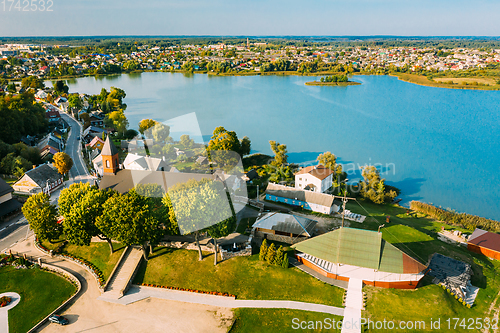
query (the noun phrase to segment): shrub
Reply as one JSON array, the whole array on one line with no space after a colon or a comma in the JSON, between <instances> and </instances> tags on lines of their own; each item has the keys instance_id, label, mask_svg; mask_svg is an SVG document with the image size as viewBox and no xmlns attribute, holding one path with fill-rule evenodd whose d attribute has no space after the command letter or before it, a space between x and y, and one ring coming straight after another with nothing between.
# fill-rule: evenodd
<instances>
[{"instance_id":1,"label":"shrub","mask_svg":"<svg viewBox=\"0 0 500 333\"><path fill-rule=\"evenodd\" d=\"M268 250L267 241L268 240L264 239L261 245L259 255L259 259L263 261L266 260L266 255Z\"/></svg>"},{"instance_id":2,"label":"shrub","mask_svg":"<svg viewBox=\"0 0 500 333\"><path fill-rule=\"evenodd\" d=\"M272 242L267 251L266 256L265 258L268 263L272 264L274 261L276 254L276 249L274 243L273 244Z\"/></svg>"},{"instance_id":3,"label":"shrub","mask_svg":"<svg viewBox=\"0 0 500 333\"><path fill-rule=\"evenodd\" d=\"M280 244L280 246L277 251L272 263L273 265L280 266L282 265L283 261L284 253L283 248Z\"/></svg>"},{"instance_id":4,"label":"shrub","mask_svg":"<svg viewBox=\"0 0 500 333\"><path fill-rule=\"evenodd\" d=\"M289 267L289 263L288 254L286 253L285 252L284 257L282 262L282 266L283 268L287 268Z\"/></svg>"}]
</instances>

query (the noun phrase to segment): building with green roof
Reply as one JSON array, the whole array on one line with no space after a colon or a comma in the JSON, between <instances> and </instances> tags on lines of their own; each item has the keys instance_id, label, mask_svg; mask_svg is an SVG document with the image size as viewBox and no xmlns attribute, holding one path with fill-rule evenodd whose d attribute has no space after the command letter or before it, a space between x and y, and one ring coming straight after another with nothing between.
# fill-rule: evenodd
<instances>
[{"instance_id":1,"label":"building with green roof","mask_svg":"<svg viewBox=\"0 0 500 333\"><path fill-rule=\"evenodd\" d=\"M425 266L383 239L380 232L344 227L304 241L291 246L297 251L296 256L299 262L325 276L336 279L348 281L350 277L360 279L366 284L389 288L413 289L424 275Z\"/></svg>"}]
</instances>

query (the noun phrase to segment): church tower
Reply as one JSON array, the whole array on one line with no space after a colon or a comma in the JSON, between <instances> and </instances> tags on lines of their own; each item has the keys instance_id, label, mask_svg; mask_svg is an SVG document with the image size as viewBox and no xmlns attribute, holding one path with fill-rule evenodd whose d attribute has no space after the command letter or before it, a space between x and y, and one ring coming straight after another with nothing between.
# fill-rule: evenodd
<instances>
[{"instance_id":1,"label":"church tower","mask_svg":"<svg viewBox=\"0 0 500 333\"><path fill-rule=\"evenodd\" d=\"M115 175L118 170L119 163L118 150L115 145L111 141L108 134L101 153L103 166L103 175Z\"/></svg>"}]
</instances>

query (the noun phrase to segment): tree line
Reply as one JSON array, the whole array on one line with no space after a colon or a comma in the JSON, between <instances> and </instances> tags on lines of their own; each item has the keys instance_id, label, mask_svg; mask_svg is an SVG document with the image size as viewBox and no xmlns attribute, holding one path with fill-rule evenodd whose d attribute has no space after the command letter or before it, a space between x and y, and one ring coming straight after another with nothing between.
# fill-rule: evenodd
<instances>
[{"instance_id":1,"label":"tree line","mask_svg":"<svg viewBox=\"0 0 500 333\"><path fill-rule=\"evenodd\" d=\"M410 208L415 211L431 216L433 218L451 225L459 226L467 229L473 231L477 228L492 232L500 232L500 223L497 221L465 213L459 213L443 209L430 204L417 201L410 201Z\"/></svg>"},{"instance_id":2,"label":"tree line","mask_svg":"<svg viewBox=\"0 0 500 333\"><path fill-rule=\"evenodd\" d=\"M198 181L193 180L173 188L166 195L159 184L139 184L124 195L112 190L101 190L86 183L76 183L61 191L58 202L58 207L50 202L48 195L41 193L31 196L23 206L22 211L39 240L45 240L52 242L63 236L70 243L81 246L89 245L94 236L109 243L111 253L113 253L112 240L116 240L128 246L135 245L142 247L144 257L147 261L148 251L152 252L155 245L159 243L164 235L179 235L187 225L177 222L184 216L198 216L198 221L210 220L219 222L212 225L199 226L190 233L195 233L201 259L202 255L198 240L198 233L207 232L214 240L215 248L217 249L216 239L225 236L234 231L236 224L233 208L226 212L228 217L221 221L217 220L224 200L214 194L214 182L207 180ZM63 217L62 223L58 223L59 217Z\"/></svg>"}]
</instances>

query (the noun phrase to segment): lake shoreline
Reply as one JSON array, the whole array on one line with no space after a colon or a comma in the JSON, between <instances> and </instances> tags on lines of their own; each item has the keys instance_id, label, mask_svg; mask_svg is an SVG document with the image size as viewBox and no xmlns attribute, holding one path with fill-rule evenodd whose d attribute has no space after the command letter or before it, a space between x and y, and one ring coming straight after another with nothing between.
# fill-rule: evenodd
<instances>
[{"instance_id":1,"label":"lake shoreline","mask_svg":"<svg viewBox=\"0 0 500 333\"><path fill-rule=\"evenodd\" d=\"M362 85L360 84L362 83L353 81L343 82L323 82L315 81L311 81L309 82L305 82L304 84L308 86L343 86L358 85Z\"/></svg>"},{"instance_id":2,"label":"lake shoreline","mask_svg":"<svg viewBox=\"0 0 500 333\"><path fill-rule=\"evenodd\" d=\"M52 78L43 78L44 81L49 81L66 80L90 77L99 78L109 76L118 76L124 74L130 74L153 73L157 72L166 73L178 73L190 75L195 74L204 74L214 76L318 76L344 74L344 72L335 72L329 71L310 73L303 73L296 71L254 72L217 73L206 71L196 71L192 72L183 70L170 70L166 71L158 70L137 70L129 72L102 74L89 74L65 76ZM360 75L391 76L396 77L400 80L405 82L423 86L439 88L470 90L475 90L496 91L500 90L500 85L469 85L449 84L432 81L422 75L402 73L395 73L381 74L366 72L357 72L346 74L350 76ZM306 82L306 85L317 86L330 84L311 84L318 81ZM14 82L21 81L21 79L6 79L10 82ZM357 85L362 83L353 83L347 85ZM443 77L444 80L449 77Z\"/></svg>"}]
</instances>

